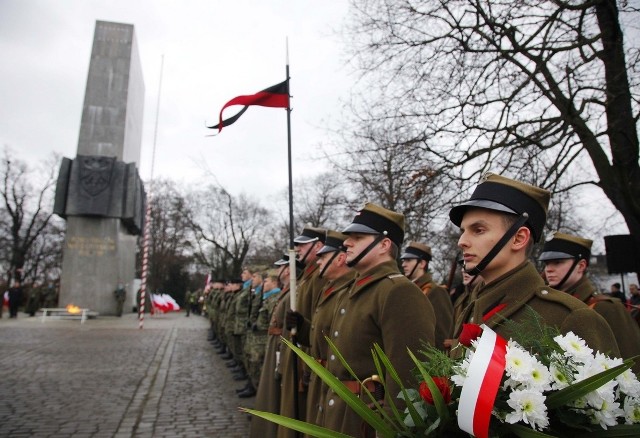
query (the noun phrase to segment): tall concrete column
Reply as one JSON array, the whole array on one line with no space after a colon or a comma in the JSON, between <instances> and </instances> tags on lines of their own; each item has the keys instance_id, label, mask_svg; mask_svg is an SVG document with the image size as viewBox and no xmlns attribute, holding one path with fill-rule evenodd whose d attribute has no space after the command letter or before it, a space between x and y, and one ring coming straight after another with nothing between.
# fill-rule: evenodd
<instances>
[{"instance_id":1,"label":"tall concrete column","mask_svg":"<svg viewBox=\"0 0 640 438\"><path fill-rule=\"evenodd\" d=\"M133 25L96 21L95 32L84 101L76 160L63 161L57 189L54 211L67 219L67 230L63 258L59 306L72 304L108 315L117 313L114 292L119 281L126 283L128 298L136 292L132 288L135 271L136 235L140 230L124 219L133 217L143 210L144 194L137 172L139 166L142 134L144 98L144 82ZM134 192L143 196L133 196Z\"/></svg>"}]
</instances>

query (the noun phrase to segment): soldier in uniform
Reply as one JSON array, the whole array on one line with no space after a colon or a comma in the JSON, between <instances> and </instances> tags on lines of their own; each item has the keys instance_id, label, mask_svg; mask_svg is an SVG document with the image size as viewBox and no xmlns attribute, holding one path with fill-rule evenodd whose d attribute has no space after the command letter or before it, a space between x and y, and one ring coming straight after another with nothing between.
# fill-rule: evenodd
<instances>
[{"instance_id":1,"label":"soldier in uniform","mask_svg":"<svg viewBox=\"0 0 640 438\"><path fill-rule=\"evenodd\" d=\"M329 333L330 338L360 381L367 381L367 388L378 397L384 397L372 379L377 372L371 353L375 343L385 351L404 385L416 384L410 372L415 366L407 351L418 352L425 344L434 345L435 319L433 308L416 285L399 272L396 260L404 237L404 215L391 211L372 203L367 203L358 211L353 220L342 232L348 236L344 242L347 265L355 270L358 275L349 290L339 296ZM323 414L321 426L352 436L361 436L362 419L331 389L327 389L326 393L321 399ZM328 355L326 368L356 395L360 395L363 389L333 353ZM404 407L396 397L401 390L388 373L383 377L390 397L401 411ZM364 401L368 404L369 398L364 395Z\"/></svg>"},{"instance_id":2,"label":"soldier in uniform","mask_svg":"<svg viewBox=\"0 0 640 438\"><path fill-rule=\"evenodd\" d=\"M319 269L319 277L326 279L327 283L319 295L311 321L308 328L310 341L309 354L325 366L329 355L329 347L325 337L329 332L336 306L340 295L350 288L355 279L356 272L347 266L345 248L343 244L348 235L329 229L326 234L325 244L317 253ZM310 378L307 399L306 421L315 424L322 424L322 398L327 389L323 382L316 374L312 374ZM306 324L300 330L306 330Z\"/></svg>"},{"instance_id":3,"label":"soldier in uniform","mask_svg":"<svg viewBox=\"0 0 640 438\"><path fill-rule=\"evenodd\" d=\"M254 407L257 410L279 414L280 410L281 387L280 356L282 344L280 338L284 332L285 317L289 299L289 258L286 254L283 258L274 263L279 267L278 278L281 284L281 291L276 297L272 313L269 317L269 323L267 331L268 336L263 364ZM251 420L250 438L274 438L277 434L278 424L254 416Z\"/></svg>"},{"instance_id":4,"label":"soldier in uniform","mask_svg":"<svg viewBox=\"0 0 640 438\"><path fill-rule=\"evenodd\" d=\"M297 262L303 265L303 271L297 279L296 298L296 313L292 315L291 307L287 309L288 321L286 329L289 330L303 320L310 321L318 293L325 283L325 279L318 277L317 252L323 246L326 232L324 228L305 226L300 234L294 238L294 247L296 254ZM283 377L282 381L281 414L286 416L304 421L304 415L306 411L306 397L311 372L297 357L290 348L283 348L281 360ZM303 351L308 352L309 340L309 335L308 331L303 332L298 329L295 341L302 346ZM295 438L296 432L290 429L279 425L277 438ZM294 364L297 368L297 382L294 381Z\"/></svg>"},{"instance_id":5,"label":"soldier in uniform","mask_svg":"<svg viewBox=\"0 0 640 438\"><path fill-rule=\"evenodd\" d=\"M240 277L243 281L242 288L234 301L232 332L232 345L233 353L236 364L232 371L234 375L233 379L239 381L248 379L245 366L244 347L246 336L247 325L249 318L249 307L252 299L253 291L253 270L245 266Z\"/></svg>"},{"instance_id":6,"label":"soldier in uniform","mask_svg":"<svg viewBox=\"0 0 640 438\"><path fill-rule=\"evenodd\" d=\"M620 300L599 293L596 287L586 276L591 253L592 240L564 233L555 232L545 244L539 258L544 264L544 272L549 286L567 293L587 304L606 320L616 338L621 357L625 359L640 355L640 329ZM633 368L636 373L640 372L640 361Z\"/></svg>"},{"instance_id":7,"label":"soldier in uniform","mask_svg":"<svg viewBox=\"0 0 640 438\"><path fill-rule=\"evenodd\" d=\"M417 285L430 302L436 315L435 340L435 347L445 350L444 343L445 339L451 338L453 329L453 305L451 301L450 296L446 289L434 282L431 275L428 271L429 263L432 258L431 248L427 245L419 242L411 241L406 247L404 253L399 257L402 261L402 268L405 276Z\"/></svg>"},{"instance_id":8,"label":"soldier in uniform","mask_svg":"<svg viewBox=\"0 0 640 438\"><path fill-rule=\"evenodd\" d=\"M116 316L121 317L123 312L123 308L126 297L126 290L124 284L120 281L119 281L115 290L114 291L114 296L116 300Z\"/></svg>"},{"instance_id":9,"label":"soldier in uniform","mask_svg":"<svg viewBox=\"0 0 640 438\"><path fill-rule=\"evenodd\" d=\"M262 367L264 363L270 317L277 302L278 294L282 291L278 286L278 277L277 272L270 272L264 276L259 292L260 300L254 305L258 308L255 312L255 317L251 321L251 328L247 333L247 337L245 347L245 355L248 359L247 364L247 369L249 376L249 381L245 387L237 393L240 398L253 397L256 393L256 389L259 385Z\"/></svg>"},{"instance_id":10,"label":"soldier in uniform","mask_svg":"<svg viewBox=\"0 0 640 438\"><path fill-rule=\"evenodd\" d=\"M546 190L498 175L488 173L473 192L470 200L451 209L450 220L462 230L458 245L462 250L467 273L471 275L482 275L483 282L474 288L468 304L456 322L453 336L458 337L463 323L485 324L504 337L510 337L501 323L506 319L521 321L529 319L531 309L540 315L543 321L565 333L572 331L588 343L592 349L618 356L619 352L615 338L605 320L581 301L567 294L548 287L528 258L535 242L541 238L551 193Z\"/></svg>"}]
</instances>

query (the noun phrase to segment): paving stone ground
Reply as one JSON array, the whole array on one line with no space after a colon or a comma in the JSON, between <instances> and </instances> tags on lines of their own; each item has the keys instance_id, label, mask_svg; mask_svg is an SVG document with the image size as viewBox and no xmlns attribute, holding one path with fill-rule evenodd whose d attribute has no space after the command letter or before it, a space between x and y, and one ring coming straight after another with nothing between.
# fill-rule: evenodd
<instances>
[{"instance_id":1,"label":"paving stone ground","mask_svg":"<svg viewBox=\"0 0 640 438\"><path fill-rule=\"evenodd\" d=\"M207 341L208 322L204 317L176 312L152 317L146 316L143 329L139 329L137 314L125 314L122 318L103 316L88 320L82 325L80 321L32 317L20 313L17 319L8 319L6 312L0 319L0 437L246 437L249 430L249 415L239 411L238 406L253 407L254 399L238 399L234 390L244 384L233 381L226 366Z\"/></svg>"}]
</instances>

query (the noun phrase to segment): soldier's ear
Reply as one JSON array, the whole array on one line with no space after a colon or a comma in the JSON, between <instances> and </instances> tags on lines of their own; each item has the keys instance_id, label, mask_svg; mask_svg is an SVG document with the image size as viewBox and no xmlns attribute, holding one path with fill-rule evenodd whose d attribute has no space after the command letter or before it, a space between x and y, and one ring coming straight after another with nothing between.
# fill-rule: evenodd
<instances>
[{"instance_id":1,"label":"soldier's ear","mask_svg":"<svg viewBox=\"0 0 640 438\"><path fill-rule=\"evenodd\" d=\"M516 250L526 249L527 246L531 239L531 231L528 227L522 226L516 232L512 240L512 249L518 251Z\"/></svg>"}]
</instances>

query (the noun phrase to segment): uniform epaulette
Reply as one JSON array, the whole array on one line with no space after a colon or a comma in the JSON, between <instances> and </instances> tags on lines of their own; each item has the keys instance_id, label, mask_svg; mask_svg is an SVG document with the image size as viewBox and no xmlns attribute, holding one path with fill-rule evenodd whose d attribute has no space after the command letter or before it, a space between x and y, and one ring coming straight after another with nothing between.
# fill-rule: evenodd
<instances>
[{"instance_id":1,"label":"uniform epaulette","mask_svg":"<svg viewBox=\"0 0 640 438\"><path fill-rule=\"evenodd\" d=\"M390 274L387 278L392 279L400 277L404 277L404 274L398 273L394 274Z\"/></svg>"},{"instance_id":2,"label":"uniform epaulette","mask_svg":"<svg viewBox=\"0 0 640 438\"><path fill-rule=\"evenodd\" d=\"M574 298L570 295L564 292L559 291L548 287L544 287L534 292L536 296L547 301L555 302L564 305L567 309L572 310L576 310L577 308ZM581 300L576 300L579 302Z\"/></svg>"}]
</instances>

